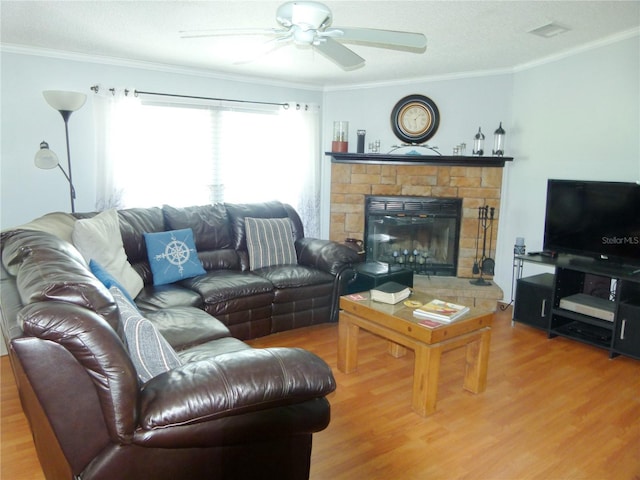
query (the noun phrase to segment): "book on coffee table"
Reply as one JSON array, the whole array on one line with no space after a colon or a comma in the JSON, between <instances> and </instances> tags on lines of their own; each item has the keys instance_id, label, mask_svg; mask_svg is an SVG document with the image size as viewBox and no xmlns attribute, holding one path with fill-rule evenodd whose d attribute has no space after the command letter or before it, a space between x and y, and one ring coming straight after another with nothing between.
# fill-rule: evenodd
<instances>
[{"instance_id":1,"label":"book on coffee table","mask_svg":"<svg viewBox=\"0 0 640 480\"><path fill-rule=\"evenodd\" d=\"M411 295L411 289L404 285L394 282L386 282L370 290L371 300L391 304L395 304L407 298Z\"/></svg>"},{"instance_id":2,"label":"book on coffee table","mask_svg":"<svg viewBox=\"0 0 640 480\"><path fill-rule=\"evenodd\" d=\"M421 319L428 319L446 323L452 322L462 316L469 311L469 307L448 302L436 299L435 299L417 308L413 312L414 317Z\"/></svg>"}]
</instances>

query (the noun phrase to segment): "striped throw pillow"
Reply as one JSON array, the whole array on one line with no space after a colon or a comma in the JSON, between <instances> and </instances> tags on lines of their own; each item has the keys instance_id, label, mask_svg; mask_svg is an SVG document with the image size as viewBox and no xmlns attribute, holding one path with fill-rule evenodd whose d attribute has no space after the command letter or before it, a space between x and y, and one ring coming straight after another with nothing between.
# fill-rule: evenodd
<instances>
[{"instance_id":1,"label":"striped throw pillow","mask_svg":"<svg viewBox=\"0 0 640 480\"><path fill-rule=\"evenodd\" d=\"M246 217L245 222L247 245L251 270L256 270L265 267L271 266L297 264L297 259L291 225L289 218L271 218L267 219Z\"/></svg>"},{"instance_id":2,"label":"striped throw pillow","mask_svg":"<svg viewBox=\"0 0 640 480\"><path fill-rule=\"evenodd\" d=\"M123 293L113 285L110 290L117 304L120 314L120 319L130 357L140 379L143 383L160 374L177 367L182 364L175 351L162 335L151 321L142 316L138 310L128 301Z\"/></svg>"}]
</instances>

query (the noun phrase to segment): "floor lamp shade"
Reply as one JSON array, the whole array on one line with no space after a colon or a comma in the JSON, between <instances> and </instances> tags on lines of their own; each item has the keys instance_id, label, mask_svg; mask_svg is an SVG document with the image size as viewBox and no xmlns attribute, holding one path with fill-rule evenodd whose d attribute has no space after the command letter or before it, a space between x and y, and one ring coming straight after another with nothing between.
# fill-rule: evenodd
<instances>
[{"instance_id":1,"label":"floor lamp shade","mask_svg":"<svg viewBox=\"0 0 640 480\"><path fill-rule=\"evenodd\" d=\"M59 161L57 156L54 152L50 150L47 142L43 141L40 145L40 148L36 154L34 160L36 166L41 169L52 169L59 165Z\"/></svg>"},{"instance_id":2,"label":"floor lamp shade","mask_svg":"<svg viewBox=\"0 0 640 480\"><path fill-rule=\"evenodd\" d=\"M85 104L87 96L83 93L57 90L49 90L43 91L43 95L48 104L53 108L61 112L64 111L72 112L78 110Z\"/></svg>"}]
</instances>

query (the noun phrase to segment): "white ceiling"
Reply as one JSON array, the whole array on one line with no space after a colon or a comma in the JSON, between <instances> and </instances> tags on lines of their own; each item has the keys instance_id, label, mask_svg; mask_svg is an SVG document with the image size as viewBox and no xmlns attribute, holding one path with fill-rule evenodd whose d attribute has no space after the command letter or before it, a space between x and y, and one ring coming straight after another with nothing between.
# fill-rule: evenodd
<instances>
[{"instance_id":1,"label":"white ceiling","mask_svg":"<svg viewBox=\"0 0 640 480\"><path fill-rule=\"evenodd\" d=\"M365 66L354 71L345 71L309 47L301 47L289 44L246 64L233 64L245 48L257 49L266 39L262 37L227 37L184 39L178 33L183 30L245 28L276 28L275 12L281 1L0 1L1 26L0 37L3 48L63 51L112 59L122 59L191 68L220 74L249 76L324 87L375 83L428 77L514 69L616 38L634 35L640 27L640 1L521 1L517 0L497 1L482 0L470 1L324 1L333 13L333 26L365 27L425 33L427 39L427 51L421 54L355 45L346 45L367 60ZM567 27L569 32L550 38L543 38L527 32L552 22Z\"/></svg>"}]
</instances>

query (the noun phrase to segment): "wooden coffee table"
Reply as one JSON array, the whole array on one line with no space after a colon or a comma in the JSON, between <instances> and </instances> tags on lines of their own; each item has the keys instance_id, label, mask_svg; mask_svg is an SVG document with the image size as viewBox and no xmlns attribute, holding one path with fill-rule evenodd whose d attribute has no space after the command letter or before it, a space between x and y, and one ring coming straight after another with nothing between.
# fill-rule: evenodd
<instances>
[{"instance_id":1,"label":"wooden coffee table","mask_svg":"<svg viewBox=\"0 0 640 480\"><path fill-rule=\"evenodd\" d=\"M466 364L463 388L474 393L484 392L486 385L492 319L495 312L473 309L461 318L451 323L433 328L418 325L419 320L412 316L413 309L401 303L392 305L371 301L368 292L364 293L341 296L340 301L338 355L338 370L348 374L357 370L359 328L363 329L389 340L389 353L396 358L406 354L406 348L412 349L415 353L412 407L415 412L423 416L433 413L436 409L437 392L441 353L460 347L466 347ZM424 303L431 301L430 297L414 293L409 299ZM357 300L358 295L363 299Z\"/></svg>"}]
</instances>

